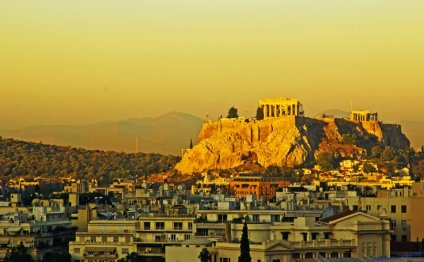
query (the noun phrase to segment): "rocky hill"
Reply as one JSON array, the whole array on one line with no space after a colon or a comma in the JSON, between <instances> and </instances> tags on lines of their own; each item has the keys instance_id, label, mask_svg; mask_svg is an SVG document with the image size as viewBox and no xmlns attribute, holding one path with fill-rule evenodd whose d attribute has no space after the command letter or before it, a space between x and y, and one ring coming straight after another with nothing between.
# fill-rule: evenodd
<instances>
[{"instance_id":1,"label":"rocky hill","mask_svg":"<svg viewBox=\"0 0 424 262\"><path fill-rule=\"evenodd\" d=\"M177 171L187 174L214 169L229 169L242 166L248 162L256 162L265 168L271 166L283 166L292 167L304 164L306 162L313 161L319 152L330 152L339 157L357 157L367 153L375 146L390 146L397 149L410 147L410 142L402 132L400 125L384 124L380 122L354 122L344 119L315 119L304 117L287 116L282 118L269 119L260 121L250 121L225 119L215 122L205 123L202 128L197 145L187 152L176 166Z\"/></svg>"}]
</instances>

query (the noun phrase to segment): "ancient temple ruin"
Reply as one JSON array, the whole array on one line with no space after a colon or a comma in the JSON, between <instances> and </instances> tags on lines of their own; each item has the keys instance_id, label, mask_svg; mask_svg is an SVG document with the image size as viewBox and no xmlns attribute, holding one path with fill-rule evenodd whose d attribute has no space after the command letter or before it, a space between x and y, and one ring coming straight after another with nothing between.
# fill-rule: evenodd
<instances>
[{"instance_id":1,"label":"ancient temple ruin","mask_svg":"<svg viewBox=\"0 0 424 262\"><path fill-rule=\"evenodd\" d=\"M304 113L302 105L297 99L281 98L277 98L273 99L263 99L259 100L259 106L263 111L264 115L264 119L271 118L286 116L303 116Z\"/></svg>"},{"instance_id":2,"label":"ancient temple ruin","mask_svg":"<svg viewBox=\"0 0 424 262\"><path fill-rule=\"evenodd\" d=\"M360 122L369 121L378 121L378 113L371 113L371 112L367 110L362 110L364 111L351 111L350 118L351 121L356 121Z\"/></svg>"}]
</instances>

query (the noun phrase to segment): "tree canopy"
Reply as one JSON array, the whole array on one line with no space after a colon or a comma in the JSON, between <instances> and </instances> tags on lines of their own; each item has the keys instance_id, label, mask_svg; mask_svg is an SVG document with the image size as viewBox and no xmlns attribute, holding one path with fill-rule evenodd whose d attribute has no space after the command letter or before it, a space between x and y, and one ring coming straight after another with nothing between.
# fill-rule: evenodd
<instances>
[{"instance_id":1,"label":"tree canopy","mask_svg":"<svg viewBox=\"0 0 424 262\"><path fill-rule=\"evenodd\" d=\"M19 246L14 247L9 251L11 252L7 254L5 258L5 262L32 262L33 260L31 256L28 252L28 249L24 246L22 242L18 245Z\"/></svg>"},{"instance_id":2,"label":"tree canopy","mask_svg":"<svg viewBox=\"0 0 424 262\"><path fill-rule=\"evenodd\" d=\"M61 253L51 252L47 252L40 261L41 262L54 262L58 261L63 262L71 262L71 255L68 253Z\"/></svg>"},{"instance_id":3,"label":"tree canopy","mask_svg":"<svg viewBox=\"0 0 424 262\"><path fill-rule=\"evenodd\" d=\"M317 155L316 160L317 164L319 165L322 170L327 171L334 169L335 165L335 159L332 153L330 152L322 152Z\"/></svg>"},{"instance_id":4,"label":"tree canopy","mask_svg":"<svg viewBox=\"0 0 424 262\"><path fill-rule=\"evenodd\" d=\"M0 176L9 178L18 177L23 177L30 178L38 176L49 177L65 177L70 176L76 178L96 178L100 180L110 181L115 178L128 178L134 176L138 176L164 172L172 169L180 158L175 156L166 156L158 154L145 154L143 153L131 154L120 152L109 152L97 150L85 150L83 149L26 142L10 139L0 139Z\"/></svg>"},{"instance_id":5,"label":"tree canopy","mask_svg":"<svg viewBox=\"0 0 424 262\"><path fill-rule=\"evenodd\" d=\"M228 112L227 118L237 118L239 117L238 113L238 109L233 106L233 107L230 108Z\"/></svg>"}]
</instances>

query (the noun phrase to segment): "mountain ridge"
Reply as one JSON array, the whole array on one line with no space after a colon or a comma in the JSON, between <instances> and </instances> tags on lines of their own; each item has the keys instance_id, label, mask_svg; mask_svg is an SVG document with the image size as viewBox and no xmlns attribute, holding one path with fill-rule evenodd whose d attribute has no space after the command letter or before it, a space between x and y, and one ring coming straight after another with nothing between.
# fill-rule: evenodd
<instances>
[{"instance_id":1,"label":"mountain ridge","mask_svg":"<svg viewBox=\"0 0 424 262\"><path fill-rule=\"evenodd\" d=\"M195 138L200 130L203 120L193 115L176 111L172 111L155 117L131 118L115 121L104 121L91 124L77 125L46 125L32 126L27 128L12 130L4 130L0 133L4 136L30 142L42 142L47 144L79 147L91 150L121 151L129 153L136 151L136 138L139 142L139 151L147 153L152 152L164 154L180 155L181 149L189 147L190 140Z\"/></svg>"}]
</instances>

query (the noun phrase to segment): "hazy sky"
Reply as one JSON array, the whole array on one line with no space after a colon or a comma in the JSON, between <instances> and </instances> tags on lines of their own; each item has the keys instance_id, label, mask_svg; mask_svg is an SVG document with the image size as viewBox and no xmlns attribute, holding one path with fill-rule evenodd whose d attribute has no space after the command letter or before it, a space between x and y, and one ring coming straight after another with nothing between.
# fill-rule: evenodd
<instances>
[{"instance_id":1,"label":"hazy sky","mask_svg":"<svg viewBox=\"0 0 424 262\"><path fill-rule=\"evenodd\" d=\"M327 1L321 0L207 0L112 0L38 0L0 0L0 129L22 127L35 124L82 123L157 115L170 111L181 111L203 116L208 111L213 118L226 112L233 104L243 113L253 115L259 98L272 97L297 97L303 102L307 115L331 108L349 110L352 99L354 108L378 111L383 120L424 120L424 0L342 0Z\"/></svg>"}]
</instances>

